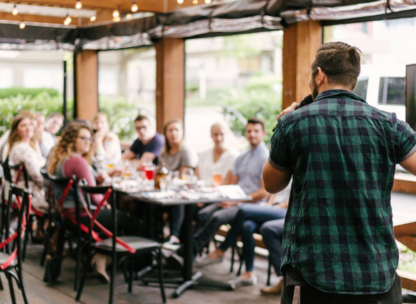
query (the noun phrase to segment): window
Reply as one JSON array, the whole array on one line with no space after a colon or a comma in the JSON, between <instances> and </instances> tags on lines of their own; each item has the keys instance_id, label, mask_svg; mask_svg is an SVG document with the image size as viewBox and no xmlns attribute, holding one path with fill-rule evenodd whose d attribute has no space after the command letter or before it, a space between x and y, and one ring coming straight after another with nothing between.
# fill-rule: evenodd
<instances>
[{"instance_id":1,"label":"window","mask_svg":"<svg viewBox=\"0 0 416 304\"><path fill-rule=\"evenodd\" d=\"M378 104L385 105L405 105L405 77L381 77L380 80L379 91Z\"/></svg>"},{"instance_id":2,"label":"window","mask_svg":"<svg viewBox=\"0 0 416 304\"><path fill-rule=\"evenodd\" d=\"M30 68L25 68L23 71L23 83L24 87L29 88L52 88L56 89L61 92L63 87L63 70L59 68L37 67L32 67Z\"/></svg>"},{"instance_id":3,"label":"window","mask_svg":"<svg viewBox=\"0 0 416 304\"><path fill-rule=\"evenodd\" d=\"M359 96L365 100L366 100L367 96L368 82L368 78L364 78L366 79L359 79L356 86L354 90L354 93Z\"/></svg>"}]
</instances>

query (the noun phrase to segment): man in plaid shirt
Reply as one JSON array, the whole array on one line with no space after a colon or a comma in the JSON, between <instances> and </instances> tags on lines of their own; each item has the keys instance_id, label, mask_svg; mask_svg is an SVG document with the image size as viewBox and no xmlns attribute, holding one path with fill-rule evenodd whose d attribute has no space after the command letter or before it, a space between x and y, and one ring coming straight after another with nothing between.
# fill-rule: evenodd
<instances>
[{"instance_id":1,"label":"man in plaid shirt","mask_svg":"<svg viewBox=\"0 0 416 304\"><path fill-rule=\"evenodd\" d=\"M309 86L312 93L313 102L294 111L297 104L293 104L279 120L273 137L269 160L264 166L263 175L266 190L273 194L285 188L293 174L292 192L284 229L282 264L284 279L281 304L292 303L293 299L301 298L301 303L337 304L348 303L382 303L391 304L402 303L400 278L396 273L398 262L398 253L393 232L392 215L390 200L394 179L395 165L399 163L407 170L416 175L416 133L404 122L397 119L396 114L384 112L370 106L361 98L353 93L360 70L360 57L359 50L344 43L338 42L321 45L310 68Z\"/></svg>"}]
</instances>

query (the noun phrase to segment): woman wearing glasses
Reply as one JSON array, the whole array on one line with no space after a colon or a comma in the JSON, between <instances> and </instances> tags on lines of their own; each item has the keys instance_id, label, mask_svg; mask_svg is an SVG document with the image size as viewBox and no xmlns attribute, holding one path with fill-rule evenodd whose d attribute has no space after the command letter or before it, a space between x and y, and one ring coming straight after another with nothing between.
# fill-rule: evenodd
<instances>
[{"instance_id":1,"label":"woman wearing glasses","mask_svg":"<svg viewBox=\"0 0 416 304\"><path fill-rule=\"evenodd\" d=\"M75 175L78 180L85 180L89 186L95 186L99 176L94 177L92 168L91 167L92 157L94 150L92 144L93 140L92 131L85 123L79 122L72 122L64 129L61 139L52 151L47 167L48 173L61 177L70 177ZM129 216L124 212L118 211L118 228L128 232L133 235L137 235L137 231L131 231L138 228L137 221L133 216ZM108 282L109 278L105 270L107 261L107 257L100 254L96 254L91 262L95 267L97 277L104 283ZM98 215L97 221L107 228L111 229L111 209L102 209ZM66 198L63 207L73 213L75 212L75 194L71 189ZM91 195L92 203L97 205L102 199L102 195ZM89 219L85 211L81 213L81 222L88 225ZM57 199L60 199L65 189L54 188ZM69 220L63 223L70 229L73 226Z\"/></svg>"}]
</instances>

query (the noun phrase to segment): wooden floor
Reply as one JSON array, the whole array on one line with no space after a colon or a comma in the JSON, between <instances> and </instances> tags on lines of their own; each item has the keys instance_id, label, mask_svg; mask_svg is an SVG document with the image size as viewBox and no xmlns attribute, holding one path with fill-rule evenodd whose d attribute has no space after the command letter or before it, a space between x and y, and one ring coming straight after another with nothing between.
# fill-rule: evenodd
<instances>
[{"instance_id":1,"label":"wooden floor","mask_svg":"<svg viewBox=\"0 0 416 304\"><path fill-rule=\"evenodd\" d=\"M58 283L53 286L43 283L44 268L39 265L41 251L42 247L38 245L29 245L27 259L24 263L24 280L30 304L65 303L75 303L75 293L72 289L74 274L74 261L68 258L64 260L61 278ZM265 286L267 269L267 261L263 258L256 258L256 269L258 276L258 282L256 286L248 286L238 288L234 291L192 290L188 291L178 299L172 299L173 287L166 288L167 299L167 303L177 304L188 303L196 304L245 303L272 303L276 304L280 303L280 298L276 296L267 297L260 295L259 291L261 287ZM151 304L156 303L161 303L161 299L158 287L143 286L140 282L135 281L132 294L127 293L127 286L124 282L122 273L118 273L115 291L115 299L114 303L121 304L134 303L147 303ZM108 285L103 285L97 280L91 276L87 280L81 300L81 303L95 304L102 303L108 303ZM221 281L226 281L235 277L235 274L230 274L229 269L230 263L228 258L221 264L213 265L203 268L204 277ZM0 303L11 303L7 282L4 275L0 274L5 290L0 291ZM20 291L16 291L18 303L23 303ZM272 278L272 283L276 283L276 277L274 274Z\"/></svg>"}]
</instances>

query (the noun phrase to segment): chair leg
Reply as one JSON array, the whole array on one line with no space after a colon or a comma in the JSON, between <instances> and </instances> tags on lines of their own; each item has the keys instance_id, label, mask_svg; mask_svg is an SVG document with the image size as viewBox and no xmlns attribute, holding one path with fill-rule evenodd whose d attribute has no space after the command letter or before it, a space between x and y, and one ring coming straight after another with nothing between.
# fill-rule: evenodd
<instances>
[{"instance_id":1,"label":"chair leg","mask_svg":"<svg viewBox=\"0 0 416 304\"><path fill-rule=\"evenodd\" d=\"M267 284L265 285L270 286L271 270L272 266L271 268L272 265L270 261L270 257L268 261L268 273Z\"/></svg>"},{"instance_id":2,"label":"chair leg","mask_svg":"<svg viewBox=\"0 0 416 304\"><path fill-rule=\"evenodd\" d=\"M112 304L113 302L114 294L115 278L117 270L117 255L115 250L114 249L112 255L111 260L112 264L111 265L110 284L110 285L109 304ZM130 277L130 281L132 280Z\"/></svg>"},{"instance_id":3,"label":"chair leg","mask_svg":"<svg viewBox=\"0 0 416 304\"><path fill-rule=\"evenodd\" d=\"M6 270L5 274L7 278L9 285L10 293L12 301L13 304L16 304L15 292L14 291L13 282L11 274L7 271Z\"/></svg>"},{"instance_id":4,"label":"chair leg","mask_svg":"<svg viewBox=\"0 0 416 304\"><path fill-rule=\"evenodd\" d=\"M163 270L162 257L161 248L158 249L157 258L159 273L159 282L161 295L162 299L162 303L166 303L166 299L164 287L163 276Z\"/></svg>"},{"instance_id":5,"label":"chair leg","mask_svg":"<svg viewBox=\"0 0 416 304\"><path fill-rule=\"evenodd\" d=\"M91 263L91 256L88 252L86 264L84 265L81 280L79 283L77 292L76 299L77 302L81 300L80 299L83 289L85 282L86 277Z\"/></svg>"},{"instance_id":6,"label":"chair leg","mask_svg":"<svg viewBox=\"0 0 416 304\"><path fill-rule=\"evenodd\" d=\"M232 245L231 260L230 273L232 273L234 268L235 256L235 245Z\"/></svg>"},{"instance_id":7,"label":"chair leg","mask_svg":"<svg viewBox=\"0 0 416 304\"><path fill-rule=\"evenodd\" d=\"M132 293L133 274L134 273L133 268L134 270L134 256L132 256L130 266L129 280L128 287L128 292L131 293Z\"/></svg>"},{"instance_id":8,"label":"chair leg","mask_svg":"<svg viewBox=\"0 0 416 304\"><path fill-rule=\"evenodd\" d=\"M242 267L243 263L243 256L241 252L240 253L238 246L237 249L236 249L238 253L240 262L239 269L238 268L237 276L240 276L241 274Z\"/></svg>"},{"instance_id":9,"label":"chair leg","mask_svg":"<svg viewBox=\"0 0 416 304\"><path fill-rule=\"evenodd\" d=\"M16 269L17 273L17 275L13 273L10 274L15 278L15 279L21 291L23 299L25 304L28 304L28 301L25 287L23 282L23 278L22 271L21 267L20 267Z\"/></svg>"},{"instance_id":10,"label":"chair leg","mask_svg":"<svg viewBox=\"0 0 416 304\"><path fill-rule=\"evenodd\" d=\"M22 251L22 261L25 261L26 253L26 249L29 237L29 233L32 233L32 227L31 229L33 222L33 218L34 217L30 216L27 224L27 228L24 235L24 239Z\"/></svg>"},{"instance_id":11,"label":"chair leg","mask_svg":"<svg viewBox=\"0 0 416 304\"><path fill-rule=\"evenodd\" d=\"M76 255L76 265L75 270L74 287L73 286L75 292L76 291L78 290L79 276L80 272L81 256L81 252L82 248L81 241L78 241L77 247L76 250L77 250Z\"/></svg>"},{"instance_id":12,"label":"chair leg","mask_svg":"<svg viewBox=\"0 0 416 304\"><path fill-rule=\"evenodd\" d=\"M0 276L0 291L4 290L4 287Z\"/></svg>"}]
</instances>

